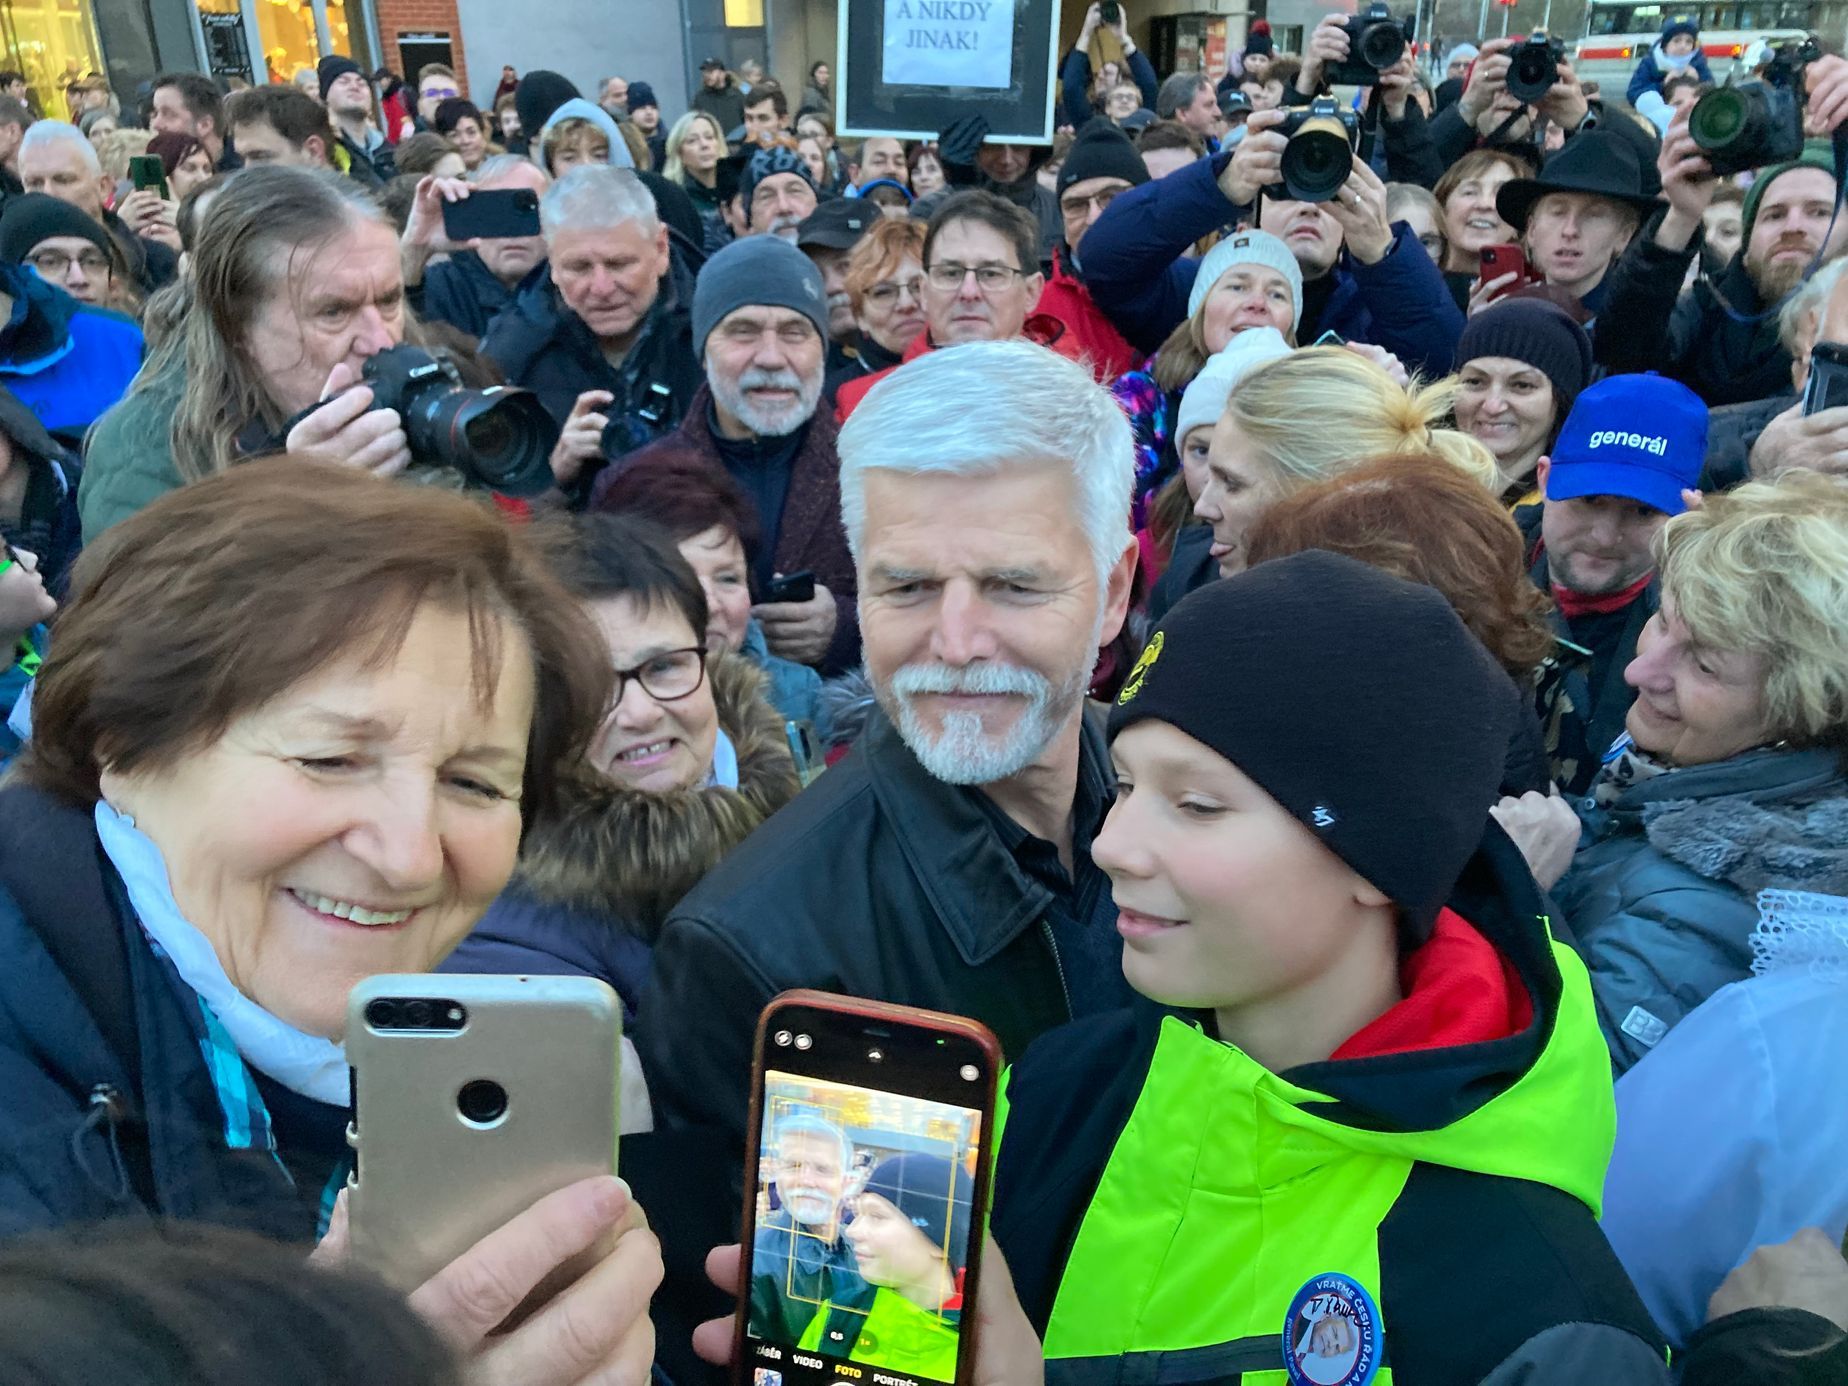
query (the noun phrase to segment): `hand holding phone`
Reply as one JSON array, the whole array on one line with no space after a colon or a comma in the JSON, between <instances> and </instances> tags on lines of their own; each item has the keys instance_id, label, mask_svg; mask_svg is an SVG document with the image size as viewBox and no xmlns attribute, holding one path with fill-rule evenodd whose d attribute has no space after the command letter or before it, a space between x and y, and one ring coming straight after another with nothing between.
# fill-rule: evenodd
<instances>
[{"instance_id":1,"label":"hand holding phone","mask_svg":"<svg viewBox=\"0 0 1848 1386\"><path fill-rule=\"evenodd\" d=\"M1505 280L1505 286L1490 291L1482 296L1482 304L1493 301L1527 284L1542 282L1542 277L1531 269L1520 244L1484 246L1480 253L1480 271L1477 281L1478 290L1486 289L1498 280ZM1472 302L1476 300L1478 294L1472 293Z\"/></svg>"},{"instance_id":2,"label":"hand holding phone","mask_svg":"<svg viewBox=\"0 0 1848 1386\"><path fill-rule=\"evenodd\" d=\"M807 569L796 573L774 577L765 586L762 600L763 604L792 603L805 603L814 599L816 585L813 573Z\"/></svg>"},{"instance_id":3,"label":"hand holding phone","mask_svg":"<svg viewBox=\"0 0 1848 1386\"><path fill-rule=\"evenodd\" d=\"M163 202L172 200L161 158L154 155L132 155L129 159L128 172L133 188L139 190L154 191Z\"/></svg>"},{"instance_id":4,"label":"hand holding phone","mask_svg":"<svg viewBox=\"0 0 1848 1386\"><path fill-rule=\"evenodd\" d=\"M741 1386L828 1386L841 1378L840 1363L940 1386L971 1380L974 1335L963 1333L964 1305L981 1303L981 1266L992 1160L990 1147L1000 1053L993 1035L974 1021L915 1009L810 992L790 992L773 1001L759 1022L741 1240L750 1257L733 1326L733 1381Z\"/></svg>"},{"instance_id":5,"label":"hand holding phone","mask_svg":"<svg viewBox=\"0 0 1848 1386\"><path fill-rule=\"evenodd\" d=\"M445 236L453 242L462 243L479 239L508 239L534 237L541 234L537 193L529 188L513 189L471 189L467 197L443 202L442 215Z\"/></svg>"},{"instance_id":6,"label":"hand holding phone","mask_svg":"<svg viewBox=\"0 0 1848 1386\"><path fill-rule=\"evenodd\" d=\"M1827 409L1848 405L1848 348L1832 342L1818 342L1812 347L1809 370L1802 401L1802 414L1807 417Z\"/></svg>"}]
</instances>

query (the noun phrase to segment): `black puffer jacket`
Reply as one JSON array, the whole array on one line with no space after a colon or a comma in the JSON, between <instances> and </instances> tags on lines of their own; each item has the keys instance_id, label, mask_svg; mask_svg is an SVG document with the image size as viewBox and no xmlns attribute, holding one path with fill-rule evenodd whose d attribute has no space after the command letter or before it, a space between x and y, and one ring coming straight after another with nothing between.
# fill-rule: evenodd
<instances>
[{"instance_id":1,"label":"black puffer jacket","mask_svg":"<svg viewBox=\"0 0 1848 1386\"><path fill-rule=\"evenodd\" d=\"M658 296L639 335L619 368L610 364L587 325L565 305L551 279L549 268L522 289L511 305L497 315L482 342L482 352L500 367L510 384L533 390L561 428L580 394L592 390L610 391L616 401L603 411L613 422L623 421L631 452L677 427L704 378L693 344L690 317L693 280L677 257L660 283ZM569 492L573 504L580 507L589 495L598 469L587 466Z\"/></svg>"}]
</instances>

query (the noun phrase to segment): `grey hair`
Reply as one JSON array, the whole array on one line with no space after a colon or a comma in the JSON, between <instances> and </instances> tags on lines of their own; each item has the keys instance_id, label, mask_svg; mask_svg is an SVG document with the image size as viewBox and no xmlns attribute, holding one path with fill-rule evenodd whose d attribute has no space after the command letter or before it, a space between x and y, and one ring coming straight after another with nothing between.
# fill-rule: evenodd
<instances>
[{"instance_id":1,"label":"grey hair","mask_svg":"<svg viewBox=\"0 0 1848 1386\"><path fill-rule=\"evenodd\" d=\"M551 179L544 169L523 156L511 154L499 154L484 159L474 172L472 181L478 185L483 184L515 172L537 168L549 186Z\"/></svg>"},{"instance_id":2,"label":"grey hair","mask_svg":"<svg viewBox=\"0 0 1848 1386\"><path fill-rule=\"evenodd\" d=\"M1785 303L1778 315L1778 334L1781 345L1793 358L1799 354L1798 347L1802 336L1815 328L1826 309L1828 299L1848 266L1848 259L1836 258L1817 270Z\"/></svg>"},{"instance_id":3,"label":"grey hair","mask_svg":"<svg viewBox=\"0 0 1848 1386\"><path fill-rule=\"evenodd\" d=\"M100 177L103 171L96 149L77 126L64 121L40 120L27 126L19 151L21 157L30 152L60 144L70 144L78 150L89 172Z\"/></svg>"},{"instance_id":4,"label":"grey hair","mask_svg":"<svg viewBox=\"0 0 1848 1386\"><path fill-rule=\"evenodd\" d=\"M1211 86L1211 80L1200 72L1176 72L1165 79L1158 90L1156 108L1157 116L1162 120L1173 119L1177 111L1193 102L1201 86Z\"/></svg>"},{"instance_id":5,"label":"grey hair","mask_svg":"<svg viewBox=\"0 0 1848 1386\"><path fill-rule=\"evenodd\" d=\"M907 474L991 475L1016 468L1055 465L1069 470L1077 485L1077 512L1101 586L1131 540L1129 520L1134 477L1134 441L1125 413L1087 368L1029 341L973 342L929 352L904 365L870 391L840 430L838 444L843 522L856 565L863 556L866 524L865 473L876 470Z\"/></svg>"},{"instance_id":6,"label":"grey hair","mask_svg":"<svg viewBox=\"0 0 1848 1386\"><path fill-rule=\"evenodd\" d=\"M545 193L540 206L542 232L548 239L563 230L606 229L632 221L637 222L645 235L653 235L661 225L652 195L632 170L593 164L574 167Z\"/></svg>"}]
</instances>

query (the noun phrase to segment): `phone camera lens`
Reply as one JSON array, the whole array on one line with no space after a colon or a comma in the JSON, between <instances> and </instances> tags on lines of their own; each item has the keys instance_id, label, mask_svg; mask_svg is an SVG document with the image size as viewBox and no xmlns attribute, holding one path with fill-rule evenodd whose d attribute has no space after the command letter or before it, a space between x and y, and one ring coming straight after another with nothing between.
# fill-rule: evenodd
<instances>
[{"instance_id":1,"label":"phone camera lens","mask_svg":"<svg viewBox=\"0 0 1848 1386\"><path fill-rule=\"evenodd\" d=\"M365 1009L365 1018L368 1025L375 1029L390 1029L396 1027L398 1020L398 1008L396 1002L381 999L369 1002Z\"/></svg>"},{"instance_id":2,"label":"phone camera lens","mask_svg":"<svg viewBox=\"0 0 1848 1386\"><path fill-rule=\"evenodd\" d=\"M812 1040L810 1036L806 1034L799 1034L795 1036L794 1044L797 1049L803 1051L807 1051L812 1048Z\"/></svg>"},{"instance_id":3,"label":"phone camera lens","mask_svg":"<svg viewBox=\"0 0 1848 1386\"><path fill-rule=\"evenodd\" d=\"M478 1126L492 1125L505 1115L508 1104L507 1093L499 1083L488 1079L476 1079L462 1086L457 1099L457 1108L464 1119Z\"/></svg>"},{"instance_id":4,"label":"phone camera lens","mask_svg":"<svg viewBox=\"0 0 1848 1386\"><path fill-rule=\"evenodd\" d=\"M432 1008L428 1002L419 1000L407 1003L405 1010L405 1020L410 1028L427 1028L432 1017Z\"/></svg>"},{"instance_id":5,"label":"phone camera lens","mask_svg":"<svg viewBox=\"0 0 1848 1386\"><path fill-rule=\"evenodd\" d=\"M973 1064L964 1064L960 1070L960 1075L966 1082L976 1082L980 1076L980 1072L977 1066Z\"/></svg>"},{"instance_id":6,"label":"phone camera lens","mask_svg":"<svg viewBox=\"0 0 1848 1386\"><path fill-rule=\"evenodd\" d=\"M792 1042L792 1035L790 1031L786 1030L778 1030L774 1036L774 1042L777 1046L787 1048Z\"/></svg>"}]
</instances>

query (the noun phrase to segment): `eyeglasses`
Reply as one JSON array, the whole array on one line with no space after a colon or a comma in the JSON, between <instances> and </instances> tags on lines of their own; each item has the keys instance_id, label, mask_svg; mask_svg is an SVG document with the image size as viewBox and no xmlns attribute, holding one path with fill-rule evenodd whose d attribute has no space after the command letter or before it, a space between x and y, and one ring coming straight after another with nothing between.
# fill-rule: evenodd
<instances>
[{"instance_id":1,"label":"eyeglasses","mask_svg":"<svg viewBox=\"0 0 1848 1386\"><path fill-rule=\"evenodd\" d=\"M696 691L704 681L706 651L698 646L661 652L634 667L614 669L617 679L614 704L620 704L631 678L640 685L644 693L657 702L670 702L682 699Z\"/></svg>"},{"instance_id":2,"label":"eyeglasses","mask_svg":"<svg viewBox=\"0 0 1848 1386\"><path fill-rule=\"evenodd\" d=\"M932 286L944 291L955 291L960 289L969 275L973 274L982 293L991 294L1003 291L1019 278L1024 278L1024 272L1014 268L990 263L978 266L966 266L951 261L931 266L926 272Z\"/></svg>"},{"instance_id":3,"label":"eyeglasses","mask_svg":"<svg viewBox=\"0 0 1848 1386\"><path fill-rule=\"evenodd\" d=\"M1063 214L1068 217L1076 217L1084 214L1086 210L1094 206L1100 214L1125 188L1108 188L1097 192L1087 197L1068 195L1062 198L1060 204Z\"/></svg>"},{"instance_id":4,"label":"eyeglasses","mask_svg":"<svg viewBox=\"0 0 1848 1386\"><path fill-rule=\"evenodd\" d=\"M426 87L422 92L423 98L429 100L455 99L460 93L456 87Z\"/></svg>"},{"instance_id":5,"label":"eyeglasses","mask_svg":"<svg viewBox=\"0 0 1848 1386\"><path fill-rule=\"evenodd\" d=\"M919 275L903 281L883 281L872 286L865 291L864 297L869 302L883 307L895 303L902 294L909 294L914 301L919 301L924 281L923 276ZM960 275L956 282L958 287L962 281Z\"/></svg>"},{"instance_id":6,"label":"eyeglasses","mask_svg":"<svg viewBox=\"0 0 1848 1386\"><path fill-rule=\"evenodd\" d=\"M67 273L73 257L62 251L43 251L27 257L28 262L45 278L61 278ZM84 252L74 258L86 276L99 277L110 273L112 268L110 260L100 252Z\"/></svg>"}]
</instances>

